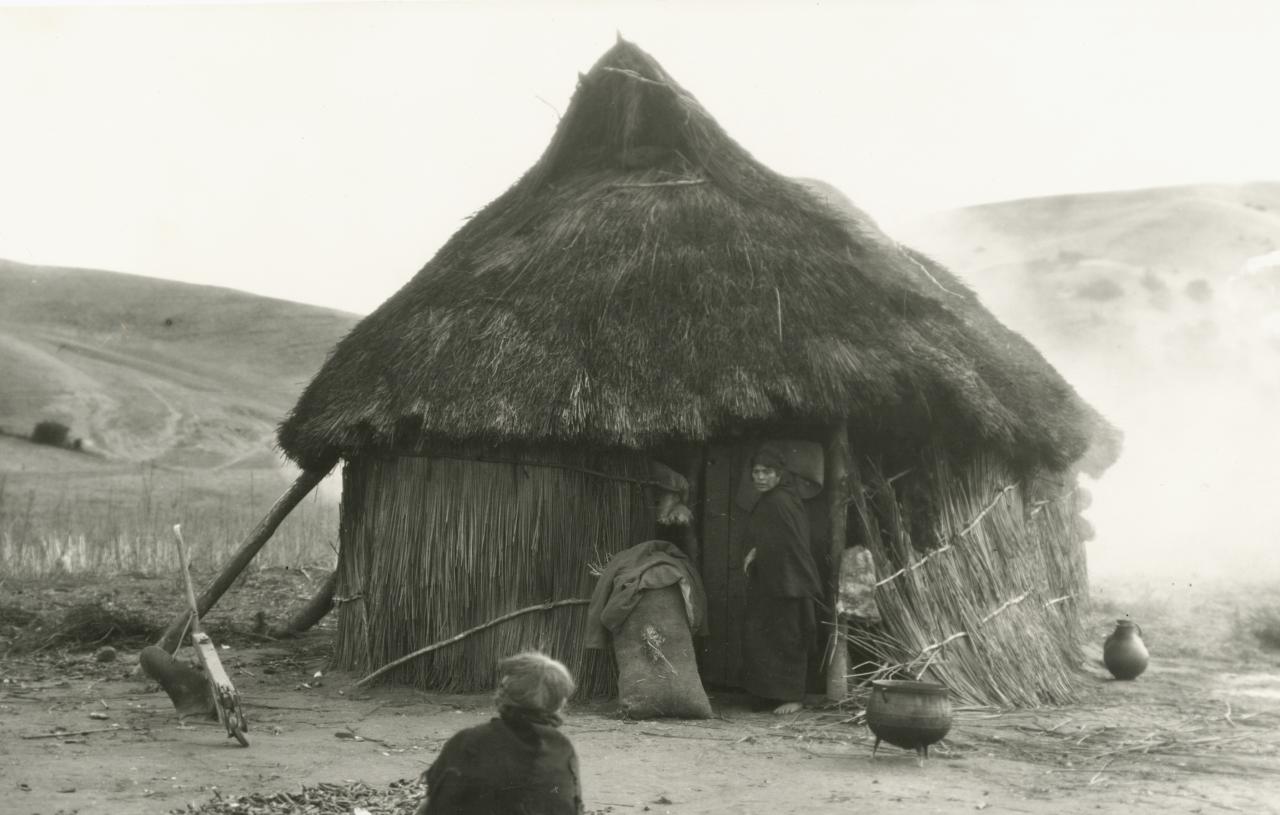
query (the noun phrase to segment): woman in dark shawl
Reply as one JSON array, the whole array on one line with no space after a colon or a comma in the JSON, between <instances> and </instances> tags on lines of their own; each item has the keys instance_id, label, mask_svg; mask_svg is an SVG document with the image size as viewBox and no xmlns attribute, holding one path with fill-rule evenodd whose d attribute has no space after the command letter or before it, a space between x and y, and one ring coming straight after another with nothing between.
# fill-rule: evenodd
<instances>
[{"instance_id":1,"label":"woman in dark shawl","mask_svg":"<svg viewBox=\"0 0 1280 815\"><path fill-rule=\"evenodd\" d=\"M583 809L577 757L570 741L557 729L562 721L559 714L575 686L568 669L559 662L538 652L523 652L499 662L501 677L496 699L499 715L488 723L463 730L452 736L423 776L429 795L418 807L414 815L582 815Z\"/></svg>"},{"instance_id":2,"label":"woman in dark shawl","mask_svg":"<svg viewBox=\"0 0 1280 815\"><path fill-rule=\"evenodd\" d=\"M752 458L753 487L762 494L750 515L744 539L747 552L743 567L747 577L741 683L749 693L775 704L775 714L794 713L803 707L808 655L815 641L816 629L814 598L821 596L821 585L810 547L809 518L781 450L766 443Z\"/></svg>"}]
</instances>

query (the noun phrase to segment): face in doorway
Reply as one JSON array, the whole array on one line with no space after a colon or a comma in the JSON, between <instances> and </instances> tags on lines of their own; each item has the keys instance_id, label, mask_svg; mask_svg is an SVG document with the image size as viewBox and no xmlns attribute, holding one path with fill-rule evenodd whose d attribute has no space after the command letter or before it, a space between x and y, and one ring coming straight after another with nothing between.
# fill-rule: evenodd
<instances>
[{"instance_id":1,"label":"face in doorway","mask_svg":"<svg viewBox=\"0 0 1280 815\"><path fill-rule=\"evenodd\" d=\"M753 486L759 492L764 493L773 489L779 484L781 477L780 471L774 468L761 464L757 464L752 467L751 471Z\"/></svg>"}]
</instances>

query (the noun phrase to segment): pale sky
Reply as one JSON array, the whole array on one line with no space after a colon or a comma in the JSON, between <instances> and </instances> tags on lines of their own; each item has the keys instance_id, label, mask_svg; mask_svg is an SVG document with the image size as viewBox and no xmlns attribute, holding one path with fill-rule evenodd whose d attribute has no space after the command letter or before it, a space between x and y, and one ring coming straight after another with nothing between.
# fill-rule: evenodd
<instances>
[{"instance_id":1,"label":"pale sky","mask_svg":"<svg viewBox=\"0 0 1280 815\"><path fill-rule=\"evenodd\" d=\"M1272 0L1197 2L1170 0L864 0L842 3L387 3L7 5L0 0L0 257L28 263L93 267L223 286L366 313L407 281L468 216L499 194L539 157L577 80L621 33L653 54L749 151L782 173L830 180L889 227L918 213L965 204L1044 194L1215 181L1280 180L1280 4Z\"/></svg>"}]
</instances>

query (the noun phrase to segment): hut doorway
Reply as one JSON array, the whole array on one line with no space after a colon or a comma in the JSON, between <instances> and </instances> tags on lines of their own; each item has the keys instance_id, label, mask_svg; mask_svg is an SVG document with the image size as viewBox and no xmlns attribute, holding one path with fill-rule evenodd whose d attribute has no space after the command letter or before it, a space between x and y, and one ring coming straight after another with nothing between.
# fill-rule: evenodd
<instances>
[{"instance_id":1,"label":"hut doorway","mask_svg":"<svg viewBox=\"0 0 1280 815\"><path fill-rule=\"evenodd\" d=\"M753 503L749 482L750 459L762 441L756 441L717 443L708 446L703 474L700 507L702 542L700 548L699 567L707 600L707 631L699 646L699 668L704 684L711 687L737 687L741 660L742 622L744 618L746 579L741 566L745 556L742 541ZM823 466L820 445L810 442L780 442L805 459L805 472L816 480L803 493L811 527L810 545L824 585L828 583L830 571L829 518L825 494L821 487ZM826 608L818 607L819 639L809 670L810 691L822 691L822 679L819 664L828 629L821 620L831 618Z\"/></svg>"}]
</instances>

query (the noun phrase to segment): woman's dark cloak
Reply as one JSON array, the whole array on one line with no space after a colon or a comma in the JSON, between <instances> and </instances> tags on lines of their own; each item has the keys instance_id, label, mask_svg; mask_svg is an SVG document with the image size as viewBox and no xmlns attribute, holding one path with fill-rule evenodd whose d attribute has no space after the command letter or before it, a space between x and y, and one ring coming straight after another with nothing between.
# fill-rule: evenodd
<instances>
[{"instance_id":1,"label":"woman's dark cloak","mask_svg":"<svg viewBox=\"0 0 1280 815\"><path fill-rule=\"evenodd\" d=\"M786 475L783 483L761 496L750 515L743 541L743 551L757 550L752 570L760 592L771 597L822 597L820 578L812 555L808 514L798 493Z\"/></svg>"},{"instance_id":2,"label":"woman's dark cloak","mask_svg":"<svg viewBox=\"0 0 1280 815\"><path fill-rule=\"evenodd\" d=\"M784 482L762 496L751 513L743 541L745 552L755 549L756 555L748 575L744 621L741 684L748 692L765 699L784 701L803 701L808 655L815 641L816 627L813 599L821 596L821 584L810 546L810 527L803 501L785 475Z\"/></svg>"}]
</instances>

